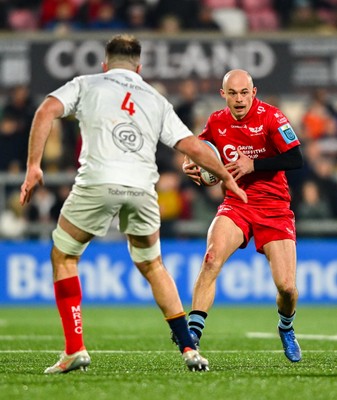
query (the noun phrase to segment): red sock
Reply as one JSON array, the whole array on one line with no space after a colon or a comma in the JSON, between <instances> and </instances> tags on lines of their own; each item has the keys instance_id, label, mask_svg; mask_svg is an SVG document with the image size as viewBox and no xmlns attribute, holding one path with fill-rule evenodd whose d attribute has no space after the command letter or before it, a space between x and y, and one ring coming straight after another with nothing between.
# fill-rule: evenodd
<instances>
[{"instance_id":1,"label":"red sock","mask_svg":"<svg viewBox=\"0 0 337 400\"><path fill-rule=\"evenodd\" d=\"M55 299L61 319L65 338L65 350L66 354L72 354L85 348L84 346L82 330L82 320L81 307L82 293L78 275L73 277L61 280L54 283Z\"/></svg>"}]
</instances>

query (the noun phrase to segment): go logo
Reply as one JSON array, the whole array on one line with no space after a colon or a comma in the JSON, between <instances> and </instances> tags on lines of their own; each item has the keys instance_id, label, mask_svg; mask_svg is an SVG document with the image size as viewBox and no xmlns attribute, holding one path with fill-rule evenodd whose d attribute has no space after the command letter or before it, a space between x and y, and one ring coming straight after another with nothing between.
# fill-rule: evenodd
<instances>
[{"instance_id":1,"label":"go logo","mask_svg":"<svg viewBox=\"0 0 337 400\"><path fill-rule=\"evenodd\" d=\"M112 135L115 145L125 152L135 152L141 149L144 143L144 139L141 132L137 126L133 124L129 123L119 123L113 130Z\"/></svg>"}]
</instances>

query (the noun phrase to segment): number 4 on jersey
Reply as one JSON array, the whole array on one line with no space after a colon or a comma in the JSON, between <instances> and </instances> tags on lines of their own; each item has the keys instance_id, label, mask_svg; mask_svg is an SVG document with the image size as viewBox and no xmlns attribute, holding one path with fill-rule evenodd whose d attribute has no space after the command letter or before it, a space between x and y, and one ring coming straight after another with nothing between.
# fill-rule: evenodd
<instances>
[{"instance_id":1,"label":"number 4 on jersey","mask_svg":"<svg viewBox=\"0 0 337 400\"><path fill-rule=\"evenodd\" d=\"M131 116L135 113L134 102L130 99L131 97L131 93L129 92L127 92L122 104L121 109L124 110L128 111Z\"/></svg>"}]
</instances>

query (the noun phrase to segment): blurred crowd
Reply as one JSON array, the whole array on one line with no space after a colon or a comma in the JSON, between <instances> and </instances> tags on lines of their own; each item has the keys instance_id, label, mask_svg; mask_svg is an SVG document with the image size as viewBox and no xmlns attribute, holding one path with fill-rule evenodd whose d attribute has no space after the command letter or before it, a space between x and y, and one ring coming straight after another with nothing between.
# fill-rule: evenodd
<instances>
[{"instance_id":1,"label":"blurred crowd","mask_svg":"<svg viewBox=\"0 0 337 400\"><path fill-rule=\"evenodd\" d=\"M39 30L52 31L58 33L66 33L83 30L155 30L167 33L174 33L189 30L221 31L227 34L260 31L274 31L287 29L316 30L335 30L337 26L337 0L183 0L0 0L0 30L17 31L34 31Z\"/></svg>"},{"instance_id":2,"label":"blurred crowd","mask_svg":"<svg viewBox=\"0 0 337 400\"><path fill-rule=\"evenodd\" d=\"M11 177L24 172L25 168L29 130L36 105L28 86L21 85L11 89L1 109L0 118L0 173L6 173L9 184L0 185L6 202L5 207L0 210L0 238L49 238L51 230L55 225L61 207L71 188L74 175L78 166L77 161L81 145L80 133L76 121L70 117L55 123L46 147L43 160L43 168L46 174L51 174L69 172L71 177L67 182L60 178L52 184L37 188L30 204L24 207L19 205L19 184L11 184ZM306 164L301 170L288 172L288 177L293 199L292 205L298 221L312 221L318 229L324 221L336 220L337 216L337 107L327 91L319 89L312 92L303 103L299 114L290 118L301 141ZM161 174L157 187L162 218L162 237L203 237L223 197L220 185L209 187L199 187L182 173L182 155L176 151L159 144L157 154L158 169ZM210 112L225 106L220 98L216 105L210 104L201 93L200 82L190 79L181 83L178 95L171 99L178 114L184 122L196 135L200 133ZM261 99L274 104L283 110L282 100L273 96ZM117 228L112 226L112 239L119 238ZM166 95L165 87L161 84L156 88ZM306 232L299 232L303 236Z\"/></svg>"},{"instance_id":3,"label":"blurred crowd","mask_svg":"<svg viewBox=\"0 0 337 400\"><path fill-rule=\"evenodd\" d=\"M280 31L290 29L335 31L337 27L337 0L111 0L0 0L0 32L49 31L60 34L79 31L97 30L158 31L169 35L187 31L222 32L226 34L265 31ZM19 184L16 178L24 173L25 169L29 131L33 116L38 103L27 84L5 89L0 107L0 172L1 176L0 193L0 238L49 238L64 200L70 191L78 164L78 158L81 147L80 133L75 119L68 118L55 122L46 147L43 160L45 174L58 176L62 173L69 173L70 179L60 177L42 187L38 187L30 204L24 207L19 204ZM332 93L318 89L300 99L297 113L289 116L302 145L306 165L302 170L289 172L288 177L293 200L292 205L300 228L302 222L310 222L314 230L299 229L299 235L316 235L327 221L337 221L337 103ZM157 187L162 218L162 237L204 237L208 227L223 197L220 185L212 187L198 187L181 172L182 156L177 152L159 144L157 154L158 167L161 174ZM179 85L179 92L170 96L162 83L157 83L157 89L169 98L184 123L197 135L201 132L209 114L215 110L223 107L223 101L208 90L204 82L188 79ZM274 104L287 114L285 100L275 96L261 99ZM119 238L117 228L113 226L110 238ZM335 229L325 231L326 235L337 234Z\"/></svg>"}]
</instances>

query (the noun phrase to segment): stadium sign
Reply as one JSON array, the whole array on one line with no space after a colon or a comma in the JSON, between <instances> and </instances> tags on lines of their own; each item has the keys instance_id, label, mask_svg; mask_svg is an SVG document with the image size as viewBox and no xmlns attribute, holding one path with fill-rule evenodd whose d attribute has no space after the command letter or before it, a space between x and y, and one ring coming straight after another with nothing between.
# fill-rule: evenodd
<instances>
[{"instance_id":1,"label":"stadium sign","mask_svg":"<svg viewBox=\"0 0 337 400\"><path fill-rule=\"evenodd\" d=\"M164 83L170 93L176 91L182 80L189 78L196 79L206 86L209 93L217 93L223 75L228 69L239 68L247 69L252 75L257 86L266 94L285 94L300 93L319 87L328 88L330 92L337 92L337 37L298 36L288 37L255 37L225 38L221 35L208 36L204 35L189 37L170 38L162 36L151 35L144 38L140 36L143 48L142 60L143 68L142 75L146 80ZM104 53L105 40L101 37L89 36L80 36L58 39L38 35L33 38L8 39L8 36L0 37L0 86L7 87L24 83L29 83L35 96L44 96L75 76L100 72Z\"/></svg>"},{"instance_id":2,"label":"stadium sign","mask_svg":"<svg viewBox=\"0 0 337 400\"><path fill-rule=\"evenodd\" d=\"M81 275L84 302L95 304L153 304L152 292L148 284L130 261L125 243L101 243L95 242L90 245L84 255L79 268ZM26 243L1 243L2 265L0 272L0 305L11 305L49 304L54 302L51 264L49 260L50 244L34 242ZM217 281L216 304L275 304L276 291L265 256L255 253L254 245L250 244L247 249L236 252L225 265ZM321 241L303 240L298 243L298 261L297 282L301 303L335 303L337 299L337 274L336 241ZM163 242L162 246L165 265L176 281L183 302L190 303L194 283L202 261L205 243L199 240L179 242Z\"/></svg>"},{"instance_id":3,"label":"stadium sign","mask_svg":"<svg viewBox=\"0 0 337 400\"><path fill-rule=\"evenodd\" d=\"M205 35L191 39L177 38L147 38L142 40L143 52L141 61L143 65L142 76L148 81L155 81L164 83L170 93L176 91L181 81L188 78L193 78L207 84L209 92L217 91L224 73L230 69L237 68L247 69L252 75L257 86L267 94L289 94L318 87L327 87L331 90L337 90L337 40L333 38L263 38L224 38L220 35L210 39ZM53 40L33 41L25 49L24 57L29 57L30 81L33 92L38 95L44 95L77 75L101 72L101 63L104 58L104 49L105 41L98 39L63 39L58 41Z\"/></svg>"},{"instance_id":4,"label":"stadium sign","mask_svg":"<svg viewBox=\"0 0 337 400\"><path fill-rule=\"evenodd\" d=\"M143 75L145 79L183 79L193 76L200 78L222 77L225 70L243 67L251 72L255 78L263 78L267 76L273 71L276 61L276 55L271 45L263 41L254 40L242 42L225 43L221 41L210 42L190 41L178 44L167 40L152 41L147 40L141 43L143 48L142 55ZM45 53L43 58L46 71L52 78L62 81L68 80L77 75L96 73L101 71L101 63L104 59L104 44L97 41L86 41L77 43L70 40L61 40L50 45Z\"/></svg>"}]
</instances>

